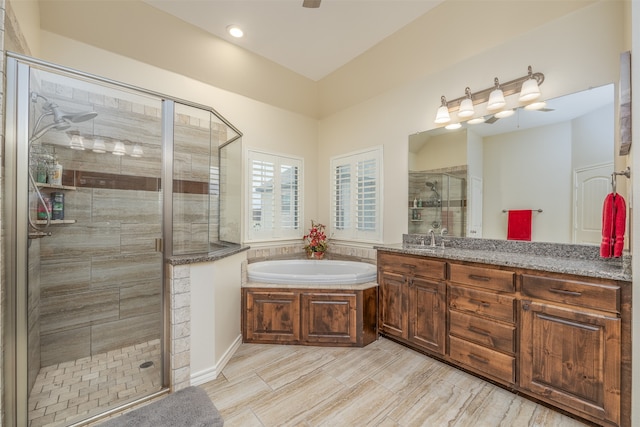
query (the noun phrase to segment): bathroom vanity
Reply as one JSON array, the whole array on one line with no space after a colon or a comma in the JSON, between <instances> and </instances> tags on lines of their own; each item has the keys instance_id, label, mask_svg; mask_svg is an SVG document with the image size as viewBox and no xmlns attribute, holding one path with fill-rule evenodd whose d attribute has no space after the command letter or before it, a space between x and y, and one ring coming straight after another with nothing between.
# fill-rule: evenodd
<instances>
[{"instance_id":1,"label":"bathroom vanity","mask_svg":"<svg viewBox=\"0 0 640 427\"><path fill-rule=\"evenodd\" d=\"M577 416L604 426L630 426L631 364L631 277L618 262L565 258L548 254L453 248L441 249L406 247L378 247L379 329L381 334L488 380Z\"/></svg>"}]
</instances>

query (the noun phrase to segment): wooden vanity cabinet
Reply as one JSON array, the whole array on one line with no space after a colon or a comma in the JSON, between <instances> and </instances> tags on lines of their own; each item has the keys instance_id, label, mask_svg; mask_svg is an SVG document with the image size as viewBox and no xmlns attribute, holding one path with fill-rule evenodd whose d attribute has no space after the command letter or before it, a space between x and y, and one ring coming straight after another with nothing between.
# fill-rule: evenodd
<instances>
[{"instance_id":1,"label":"wooden vanity cabinet","mask_svg":"<svg viewBox=\"0 0 640 427\"><path fill-rule=\"evenodd\" d=\"M457 363L510 386L516 384L516 317L515 272L490 268L451 263L448 290L449 330L449 357Z\"/></svg>"},{"instance_id":2,"label":"wooden vanity cabinet","mask_svg":"<svg viewBox=\"0 0 640 427\"><path fill-rule=\"evenodd\" d=\"M379 330L384 334L395 337L412 345L439 355L445 355L446 327L446 284L444 280L446 276L446 263L442 261L386 253L379 251L377 263L378 267L379 303Z\"/></svg>"},{"instance_id":3,"label":"wooden vanity cabinet","mask_svg":"<svg viewBox=\"0 0 640 427\"><path fill-rule=\"evenodd\" d=\"M608 425L621 425L621 342L622 324L620 316L620 287L616 285L579 280L523 274L522 279L521 328L521 373L520 386L548 402L571 409L578 414Z\"/></svg>"}]
</instances>

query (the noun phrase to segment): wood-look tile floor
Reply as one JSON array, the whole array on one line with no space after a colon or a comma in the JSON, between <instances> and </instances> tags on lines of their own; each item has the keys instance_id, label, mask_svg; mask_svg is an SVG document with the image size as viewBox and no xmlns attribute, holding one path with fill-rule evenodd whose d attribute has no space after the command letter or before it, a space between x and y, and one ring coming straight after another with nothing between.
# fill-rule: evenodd
<instances>
[{"instance_id":1,"label":"wood-look tile floor","mask_svg":"<svg viewBox=\"0 0 640 427\"><path fill-rule=\"evenodd\" d=\"M217 379L202 385L224 418L226 427L275 426L443 426L453 427L540 426L577 427L585 424L402 346L390 340L382 338L364 348L330 348L280 345L242 344Z\"/></svg>"}]
</instances>

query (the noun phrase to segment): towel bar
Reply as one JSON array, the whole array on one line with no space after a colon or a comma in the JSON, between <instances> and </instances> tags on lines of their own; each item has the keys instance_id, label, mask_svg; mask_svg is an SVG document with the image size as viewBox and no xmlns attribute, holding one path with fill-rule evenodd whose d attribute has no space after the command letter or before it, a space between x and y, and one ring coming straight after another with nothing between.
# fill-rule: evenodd
<instances>
[{"instance_id":1,"label":"towel bar","mask_svg":"<svg viewBox=\"0 0 640 427\"><path fill-rule=\"evenodd\" d=\"M544 211L541 209L532 209L532 212L537 212L541 213ZM505 209L503 209L502 212L505 213L509 212L509 210Z\"/></svg>"}]
</instances>

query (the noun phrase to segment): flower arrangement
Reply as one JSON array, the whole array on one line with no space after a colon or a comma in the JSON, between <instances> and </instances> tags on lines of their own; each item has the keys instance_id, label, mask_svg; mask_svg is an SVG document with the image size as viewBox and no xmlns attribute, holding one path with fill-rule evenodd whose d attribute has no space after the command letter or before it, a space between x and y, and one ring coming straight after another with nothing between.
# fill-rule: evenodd
<instances>
[{"instance_id":1,"label":"flower arrangement","mask_svg":"<svg viewBox=\"0 0 640 427\"><path fill-rule=\"evenodd\" d=\"M325 225L319 223L315 223L314 220L311 220L311 226L309 233L303 236L305 243L304 249L309 257L314 257L321 258L328 247L327 237L325 233Z\"/></svg>"}]
</instances>

